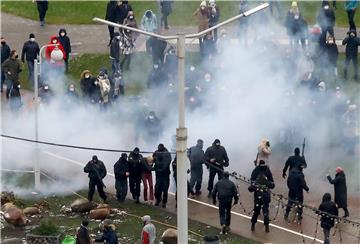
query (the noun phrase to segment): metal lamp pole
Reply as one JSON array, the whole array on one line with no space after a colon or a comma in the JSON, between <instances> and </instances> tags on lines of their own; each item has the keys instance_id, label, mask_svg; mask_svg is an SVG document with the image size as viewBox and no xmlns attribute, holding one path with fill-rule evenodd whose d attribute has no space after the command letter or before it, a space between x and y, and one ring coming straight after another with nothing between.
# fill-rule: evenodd
<instances>
[{"instance_id":1,"label":"metal lamp pole","mask_svg":"<svg viewBox=\"0 0 360 244\"><path fill-rule=\"evenodd\" d=\"M179 114L178 127L176 131L177 168L177 218L178 240L178 244L184 244L188 243L188 213L187 190L187 167L186 163L187 135L187 129L185 126L185 96L184 92L185 82L185 42L186 38L198 38L213 30L244 17L245 17L264 9L268 7L269 3L264 3L244 13L231 18L221 23L199 33L186 35L181 33L175 36L164 36L148 32L138 29L108 21L96 17L92 20L108 25L126 29L146 35L155 37L164 40L177 39L177 45L178 67L179 82L178 86L179 92Z\"/></svg>"},{"instance_id":2,"label":"metal lamp pole","mask_svg":"<svg viewBox=\"0 0 360 244\"><path fill-rule=\"evenodd\" d=\"M34 113L35 139L36 143L35 147L34 158L34 178L35 188L36 190L40 190L40 170L39 159L38 154L39 156L38 137L38 99L39 79L41 75L42 53L45 48L51 46L57 46L57 44L49 44L47 45L42 46L39 52L38 59L34 59L34 111L35 109Z\"/></svg>"}]
</instances>

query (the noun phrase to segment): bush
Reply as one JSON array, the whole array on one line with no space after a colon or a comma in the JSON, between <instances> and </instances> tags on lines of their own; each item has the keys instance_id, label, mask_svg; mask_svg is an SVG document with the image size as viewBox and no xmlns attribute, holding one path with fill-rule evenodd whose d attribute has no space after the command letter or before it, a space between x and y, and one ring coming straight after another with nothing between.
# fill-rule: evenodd
<instances>
[{"instance_id":1,"label":"bush","mask_svg":"<svg viewBox=\"0 0 360 244\"><path fill-rule=\"evenodd\" d=\"M60 234L60 232L58 226L53 223L52 221L48 220L44 220L42 221L41 221L40 225L35 228L31 231L31 234L37 235L48 236L54 236Z\"/></svg>"}]
</instances>

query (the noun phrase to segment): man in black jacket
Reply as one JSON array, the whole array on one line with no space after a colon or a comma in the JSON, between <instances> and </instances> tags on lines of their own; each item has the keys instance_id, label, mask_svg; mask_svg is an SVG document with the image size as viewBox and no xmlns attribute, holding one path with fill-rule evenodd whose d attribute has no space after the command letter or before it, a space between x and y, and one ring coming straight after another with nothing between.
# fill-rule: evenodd
<instances>
[{"instance_id":1,"label":"man in black jacket","mask_svg":"<svg viewBox=\"0 0 360 244\"><path fill-rule=\"evenodd\" d=\"M220 140L216 139L210 147L206 149L205 156L205 161L209 170L209 175L208 188L207 188L209 192L208 197L209 199L212 195L212 192L214 183L214 179L216 174L218 175L218 180L221 180L223 177L223 173L224 167L228 167L229 165L229 159L227 155L227 153L224 147L220 145Z\"/></svg>"},{"instance_id":2,"label":"man in black jacket","mask_svg":"<svg viewBox=\"0 0 360 244\"><path fill-rule=\"evenodd\" d=\"M334 185L335 200L335 204L336 202L338 208L343 208L345 215L343 216L344 218L349 217L349 212L347 208L347 190L345 173L341 167L337 167L335 171L336 173L335 177L333 180L330 175L327 175L327 178L330 183Z\"/></svg>"},{"instance_id":3,"label":"man in black jacket","mask_svg":"<svg viewBox=\"0 0 360 244\"><path fill-rule=\"evenodd\" d=\"M254 210L253 215L251 219L251 231L255 231L255 225L262 208L263 212L265 229L266 232L269 232L269 206L271 199L271 194L270 189L273 189L275 186L272 174L269 168L266 164L264 160L260 160L258 166L256 166L251 175L251 184L249 188L249 192L254 192Z\"/></svg>"},{"instance_id":4,"label":"man in black jacket","mask_svg":"<svg viewBox=\"0 0 360 244\"><path fill-rule=\"evenodd\" d=\"M99 194L102 199L103 199L104 203L107 203L106 198L107 200L107 197L103 189L105 186L103 182L103 178L106 176L107 172L104 163L98 159L96 155L92 156L92 160L88 162L84 168L84 172L89 174L88 175L89 179L89 183L88 200L91 201L93 200L93 196L95 191L95 187L96 185Z\"/></svg>"},{"instance_id":5,"label":"man in black jacket","mask_svg":"<svg viewBox=\"0 0 360 244\"><path fill-rule=\"evenodd\" d=\"M329 2L325 2L323 5L323 6L319 13L318 18L318 22L321 28L320 45L323 46L325 46L327 33L329 33L330 36L334 36L335 16L334 10L330 8Z\"/></svg>"},{"instance_id":6,"label":"man in black jacket","mask_svg":"<svg viewBox=\"0 0 360 244\"><path fill-rule=\"evenodd\" d=\"M203 140L199 139L198 138L196 146L191 147L188 151L188 157L190 161L191 178L190 179L190 188L192 192L195 185L195 192L196 196L201 194L201 190L203 171L203 165L205 162L205 157L203 149Z\"/></svg>"},{"instance_id":7,"label":"man in black jacket","mask_svg":"<svg viewBox=\"0 0 360 244\"><path fill-rule=\"evenodd\" d=\"M1 63L2 65L4 61L10 57L10 50L11 52L9 45L8 46L4 38L5 37L1 37ZM3 84L5 80L5 74L2 68L1 70L1 80L0 89L2 93L3 91Z\"/></svg>"},{"instance_id":8,"label":"man in black jacket","mask_svg":"<svg viewBox=\"0 0 360 244\"><path fill-rule=\"evenodd\" d=\"M20 61L19 63L18 56L16 50L12 50L10 53L10 57L1 64L1 69L4 73L5 75L5 79L7 87L6 94L6 98L9 98L10 90L16 82L17 84L19 80L19 73L22 71Z\"/></svg>"},{"instance_id":9,"label":"man in black jacket","mask_svg":"<svg viewBox=\"0 0 360 244\"><path fill-rule=\"evenodd\" d=\"M66 74L68 71L68 63L70 58L71 48L71 43L69 37L67 35L66 29L62 28L59 31L59 36L58 38L60 42L64 49L66 56L64 60L65 62Z\"/></svg>"},{"instance_id":10,"label":"man in black jacket","mask_svg":"<svg viewBox=\"0 0 360 244\"><path fill-rule=\"evenodd\" d=\"M170 14L172 10L172 6L173 1L169 0L160 0L161 14L162 12L161 19L161 27L165 27L165 29L169 29L168 23L168 19L167 19Z\"/></svg>"},{"instance_id":11,"label":"man in black jacket","mask_svg":"<svg viewBox=\"0 0 360 244\"><path fill-rule=\"evenodd\" d=\"M120 61L120 34L119 32L115 32L114 37L111 42L110 49L110 57L112 70L111 77L113 77L116 72L119 71L121 72Z\"/></svg>"},{"instance_id":12,"label":"man in black jacket","mask_svg":"<svg viewBox=\"0 0 360 244\"><path fill-rule=\"evenodd\" d=\"M321 214L321 220L320 218L321 224L322 229L323 227L324 237L324 244L330 244L330 230L334 225L334 224L336 217L333 216L338 216L338 210L335 203L331 200L331 194L326 192L323 196L322 201L318 209L319 210L318 214ZM330 215L325 215L328 214Z\"/></svg>"},{"instance_id":13,"label":"man in black jacket","mask_svg":"<svg viewBox=\"0 0 360 244\"><path fill-rule=\"evenodd\" d=\"M76 234L76 244L89 244L91 243L90 234L89 236L88 226L89 222L87 220L83 220L80 227L79 228Z\"/></svg>"},{"instance_id":14,"label":"man in black jacket","mask_svg":"<svg viewBox=\"0 0 360 244\"><path fill-rule=\"evenodd\" d=\"M358 38L355 30L350 30L347 34L349 35L342 41L342 45L346 45L345 52L345 58L344 73L344 77L347 81L348 75L348 67L351 61L353 63L354 71L354 79L357 80L358 78L358 68L359 70L358 63L358 48L360 45L360 38Z\"/></svg>"},{"instance_id":15,"label":"man in black jacket","mask_svg":"<svg viewBox=\"0 0 360 244\"><path fill-rule=\"evenodd\" d=\"M284 218L286 221L290 221L288 219L291 208L295 205L297 209L296 210L297 221L301 221L302 217L302 212L303 206L302 206L304 198L303 194L303 190L304 190L309 193L309 188L306 183L304 175L302 171L302 165L300 165L300 167L293 168L290 172L287 181L288 189L289 187L288 201Z\"/></svg>"},{"instance_id":16,"label":"man in black jacket","mask_svg":"<svg viewBox=\"0 0 360 244\"><path fill-rule=\"evenodd\" d=\"M34 60L38 58L37 57L39 54L40 49L38 44L35 40L35 36L32 32L29 36L29 40L25 42L22 49L21 60L24 64L25 62L25 57L26 55L26 60L28 67L29 72L28 73L28 80L32 82L33 84L34 80Z\"/></svg>"},{"instance_id":17,"label":"man in black jacket","mask_svg":"<svg viewBox=\"0 0 360 244\"><path fill-rule=\"evenodd\" d=\"M147 52L151 54L153 62L153 65L157 64L161 67L163 66L164 62L164 58L165 50L167 46L167 42L163 40L159 39L155 37L150 37L146 42L146 48Z\"/></svg>"},{"instance_id":18,"label":"man in black jacket","mask_svg":"<svg viewBox=\"0 0 360 244\"><path fill-rule=\"evenodd\" d=\"M45 24L45 19L46 13L48 9L48 0L36 0L35 3L36 1L39 16L40 26L44 26Z\"/></svg>"},{"instance_id":19,"label":"man in black jacket","mask_svg":"<svg viewBox=\"0 0 360 244\"><path fill-rule=\"evenodd\" d=\"M139 148L136 147L129 155L128 161L129 169L129 183L130 191L134 200L138 203L141 201L139 201L140 193L141 189L140 188L142 171L143 169L143 158L140 152Z\"/></svg>"},{"instance_id":20,"label":"man in black jacket","mask_svg":"<svg viewBox=\"0 0 360 244\"><path fill-rule=\"evenodd\" d=\"M168 191L170 180L170 172L171 156L167 149L165 148L163 144L159 144L158 146L158 150L155 151L153 155L154 161L154 168L156 177L155 190L155 197L156 201L155 206L158 206L162 200L162 207L165 208L166 206L168 195Z\"/></svg>"},{"instance_id":21,"label":"man in black jacket","mask_svg":"<svg viewBox=\"0 0 360 244\"><path fill-rule=\"evenodd\" d=\"M117 1L111 0L110 0L107 5L105 20L107 20L111 22L116 22L116 17L117 5ZM108 29L110 38L109 41L108 45L109 47L114 36L114 29L115 27L108 25Z\"/></svg>"},{"instance_id":22,"label":"man in black jacket","mask_svg":"<svg viewBox=\"0 0 360 244\"><path fill-rule=\"evenodd\" d=\"M117 200L123 203L125 199L128 191L127 186L128 182L127 179L129 175L129 169L128 164L127 157L126 153L122 153L120 158L114 165L115 182L116 194Z\"/></svg>"},{"instance_id":23,"label":"man in black jacket","mask_svg":"<svg viewBox=\"0 0 360 244\"><path fill-rule=\"evenodd\" d=\"M236 186L233 182L229 180L229 174L230 173L226 172L224 174L224 178L218 181L215 185L213 192L212 191L213 204L216 205L216 198L218 198L219 202L219 208L220 224L222 227L222 234L226 234L230 229L231 219L231 215L232 199L234 199L234 205L238 204L239 196Z\"/></svg>"},{"instance_id":24,"label":"man in black jacket","mask_svg":"<svg viewBox=\"0 0 360 244\"><path fill-rule=\"evenodd\" d=\"M285 180L286 176L286 173L289 167L289 173L293 168L297 167L300 167L301 164L303 168L306 168L307 166L307 164L304 157L300 156L300 150L299 148L295 148L294 153L295 155L289 157L287 160L283 169L283 173L282 176Z\"/></svg>"}]
</instances>

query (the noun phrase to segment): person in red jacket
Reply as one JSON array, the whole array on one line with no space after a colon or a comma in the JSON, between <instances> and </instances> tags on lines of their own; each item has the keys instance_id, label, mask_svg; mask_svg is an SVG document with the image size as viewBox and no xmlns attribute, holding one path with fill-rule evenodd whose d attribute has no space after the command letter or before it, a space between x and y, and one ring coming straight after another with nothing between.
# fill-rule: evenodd
<instances>
[{"instance_id":1,"label":"person in red jacket","mask_svg":"<svg viewBox=\"0 0 360 244\"><path fill-rule=\"evenodd\" d=\"M63 55L63 60L67 59L66 58L66 54L65 51L58 38L56 35L52 35L49 43L47 44L59 44L56 46L48 46L46 49L45 56L47 61L50 61L51 59L51 54L53 50L57 47L58 48L62 51Z\"/></svg>"}]
</instances>

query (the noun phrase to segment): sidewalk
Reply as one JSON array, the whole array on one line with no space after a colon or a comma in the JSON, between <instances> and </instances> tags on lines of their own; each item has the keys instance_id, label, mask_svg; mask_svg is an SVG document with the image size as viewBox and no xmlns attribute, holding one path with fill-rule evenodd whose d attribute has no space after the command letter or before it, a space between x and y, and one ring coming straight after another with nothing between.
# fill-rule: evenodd
<instances>
[{"instance_id":1,"label":"sidewalk","mask_svg":"<svg viewBox=\"0 0 360 244\"><path fill-rule=\"evenodd\" d=\"M34 33L40 46L48 43L51 35L58 34L59 28L65 28L71 40L73 52L72 54L75 55L89 53L109 53L109 48L107 47L109 36L107 26L101 24L87 25L71 25L67 24L63 25L45 25L44 27L40 27L38 21L31 20L1 12L1 35L5 37L12 50L15 49L20 53L24 42L27 40L30 33ZM179 33L197 33L197 26L174 26L169 30L164 31L163 35L171 35ZM284 29L280 30L271 30L269 31L272 35L277 37L277 42L281 45L288 45L288 40ZM337 40L338 47L340 52L344 52L344 48L341 44L342 38L346 36L347 28L335 28L335 35L338 39ZM136 43L136 47L137 51L144 51L146 37L141 34ZM187 41L187 48L191 51L198 50L198 40L196 39L188 40ZM234 27L231 26L227 28L229 34L232 32ZM174 40L172 43L175 44Z\"/></svg>"}]
</instances>

